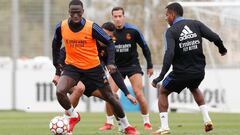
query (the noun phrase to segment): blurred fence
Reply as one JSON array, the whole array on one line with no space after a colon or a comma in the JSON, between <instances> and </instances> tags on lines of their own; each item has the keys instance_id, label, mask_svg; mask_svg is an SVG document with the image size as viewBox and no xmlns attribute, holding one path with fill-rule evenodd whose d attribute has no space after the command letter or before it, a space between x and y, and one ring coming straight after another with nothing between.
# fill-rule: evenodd
<instances>
[{"instance_id":1,"label":"blurred fence","mask_svg":"<svg viewBox=\"0 0 240 135\"><path fill-rule=\"evenodd\" d=\"M68 17L68 6L69 0L12 0L0 0L0 15L1 13L0 22L0 30L1 34L0 39L1 43L0 48L0 56L12 56L13 51L11 46L15 39L13 35L15 29L19 29L19 39L17 52L19 53L19 57L24 57L47 56L51 57L51 42L55 25L55 24L63 19ZM107 0L103 1L95 0L83 0L84 4L85 12L84 16L96 22L96 23L101 24L107 21L111 20L111 9L115 6L119 5L124 7L126 11L126 18L128 22L136 24L145 35L152 52L154 65L162 65L163 49L163 34L167 27L167 25L164 19L164 9L169 0ZM212 55L211 59L207 59L207 63L211 63L212 58L215 62L215 64L220 66L235 67L240 65L240 59L235 59L240 57L240 48L239 44L240 30L240 19L238 18L240 11L240 6L203 6L199 7L193 5L191 6L184 7L185 11L184 17L188 18L199 19L209 26L220 35L229 51L229 55L225 58L220 57L215 47L208 42L204 42L205 45L210 47L210 52L205 50L206 56L208 57ZM13 22L16 13L13 13L13 3L15 3L18 2L18 22ZM140 56L141 62L144 63L143 55L139 52ZM18 23L17 28L13 27L13 23Z\"/></svg>"}]
</instances>

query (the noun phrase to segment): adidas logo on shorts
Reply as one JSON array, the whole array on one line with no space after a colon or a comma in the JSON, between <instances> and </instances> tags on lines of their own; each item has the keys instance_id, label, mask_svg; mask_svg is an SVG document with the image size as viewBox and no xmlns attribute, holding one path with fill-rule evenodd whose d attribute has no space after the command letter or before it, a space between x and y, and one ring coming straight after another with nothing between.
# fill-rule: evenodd
<instances>
[{"instance_id":1,"label":"adidas logo on shorts","mask_svg":"<svg viewBox=\"0 0 240 135\"><path fill-rule=\"evenodd\" d=\"M197 34L192 32L188 26L186 25L185 25L180 35L179 40L179 41L183 41L184 40L193 38L197 37Z\"/></svg>"}]
</instances>

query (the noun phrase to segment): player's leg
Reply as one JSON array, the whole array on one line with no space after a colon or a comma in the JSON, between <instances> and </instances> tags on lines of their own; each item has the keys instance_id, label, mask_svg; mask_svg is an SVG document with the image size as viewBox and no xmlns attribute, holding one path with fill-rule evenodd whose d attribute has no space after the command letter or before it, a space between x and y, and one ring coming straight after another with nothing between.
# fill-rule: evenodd
<instances>
[{"instance_id":1,"label":"player's leg","mask_svg":"<svg viewBox=\"0 0 240 135\"><path fill-rule=\"evenodd\" d=\"M118 102L116 98L114 96L111 90L109 85L105 84L105 86L104 90L99 89L99 90L94 91L92 94L92 96L95 96L100 98L110 103L112 109L115 113L114 112L115 116L119 119L119 122L122 128L124 133L127 134L136 135L140 133L133 127L129 124L127 117L126 117L122 107L121 108L120 102ZM109 88L106 88L107 87ZM117 103L114 103L115 102Z\"/></svg>"},{"instance_id":2,"label":"player's leg","mask_svg":"<svg viewBox=\"0 0 240 135\"><path fill-rule=\"evenodd\" d=\"M77 85L72 88L71 87L71 91L70 89L71 93L69 97L70 101L74 108L76 108L77 104L78 105L80 97L83 95L85 88L84 84L80 81L79 81Z\"/></svg>"},{"instance_id":3,"label":"player's leg","mask_svg":"<svg viewBox=\"0 0 240 135\"><path fill-rule=\"evenodd\" d=\"M103 98L106 102L110 103L114 112L119 119L121 123L121 125L125 131L125 133L130 134L138 134L138 131L130 125L125 114L121 105L119 101L120 100L117 100L112 91L110 87L109 83L105 74L102 67L100 66L97 67L87 71L85 75L86 79L88 80L99 89ZM87 85L85 85L86 87L87 90Z\"/></svg>"},{"instance_id":4,"label":"player's leg","mask_svg":"<svg viewBox=\"0 0 240 135\"><path fill-rule=\"evenodd\" d=\"M168 122L168 107L169 105L168 100L168 96L170 93L169 91L162 86L158 86L159 94L158 103L158 107L160 114L159 113L161 124L160 128L156 131L151 134L167 134L171 133L168 131L170 130Z\"/></svg>"},{"instance_id":5,"label":"player's leg","mask_svg":"<svg viewBox=\"0 0 240 135\"><path fill-rule=\"evenodd\" d=\"M179 93L186 87L186 83L185 85L184 81L178 80L172 76L170 78L171 72L170 75L169 75L162 81L162 85L158 84L157 87L157 88L159 91L158 103L159 113L160 113L159 115L161 123L161 124L160 128L156 131L151 134L169 134L170 132L170 130L168 120L168 106L169 108L168 96L172 91Z\"/></svg>"},{"instance_id":6,"label":"player's leg","mask_svg":"<svg viewBox=\"0 0 240 135\"><path fill-rule=\"evenodd\" d=\"M213 124L211 120L208 112L207 105L205 105L205 102L204 97L201 91L198 87L200 84L203 78L199 78L201 79L195 79L190 81L189 86L188 86L194 98L200 109L200 111L202 115L204 123L206 133L207 132L213 130Z\"/></svg>"},{"instance_id":7,"label":"player's leg","mask_svg":"<svg viewBox=\"0 0 240 135\"><path fill-rule=\"evenodd\" d=\"M68 65L67 64L64 68L64 70L59 82L58 85L62 84L61 86L57 86L57 89L64 90L66 90L67 89L69 93L69 91L73 86L77 85L80 79L80 74L79 69L76 68L72 66ZM69 98L67 97L68 100L64 102L66 102L70 103L70 109L66 110L67 114L67 115L64 116L70 119L69 120L68 134L72 134L73 129L76 124L80 121L80 114L75 111L73 106L70 102ZM60 82L62 77L66 78L62 83ZM63 93L66 94L63 96L67 96L67 93ZM67 86L69 87L66 87Z\"/></svg>"},{"instance_id":8,"label":"player's leg","mask_svg":"<svg viewBox=\"0 0 240 135\"><path fill-rule=\"evenodd\" d=\"M151 130L152 129L150 121L149 116L148 106L142 90L143 89L142 78L142 74L138 73L131 75L129 78L130 81L135 95L138 102L139 102L141 114L142 114L144 125L144 129L149 130Z\"/></svg>"},{"instance_id":9,"label":"player's leg","mask_svg":"<svg viewBox=\"0 0 240 135\"><path fill-rule=\"evenodd\" d=\"M111 106L107 101L106 103L106 107L105 105L106 109L106 115L107 113L106 117L107 121L104 123L103 127L99 128L99 130L111 130L113 128L114 124L114 114ZM111 90L114 92L112 93L117 93L118 89L117 85L116 85L111 76L109 76L108 79L109 83L111 87ZM116 96L115 94L116 98L118 98L117 94Z\"/></svg>"},{"instance_id":10,"label":"player's leg","mask_svg":"<svg viewBox=\"0 0 240 135\"><path fill-rule=\"evenodd\" d=\"M75 107L76 109L77 104L78 105L80 97L81 97L85 89L85 88L84 84L80 81L79 81L76 86L75 86L71 88L69 93L70 93L69 99L74 109ZM78 112L78 117L75 118L75 117L69 119L68 135L71 135L75 126L80 120L80 115ZM65 111L65 116L68 117L68 113L69 112Z\"/></svg>"},{"instance_id":11,"label":"player's leg","mask_svg":"<svg viewBox=\"0 0 240 135\"><path fill-rule=\"evenodd\" d=\"M75 112L73 107L67 95L67 94L72 87L76 84L76 81L70 77L68 76L62 75L64 76L61 76L59 81L57 85L57 89L56 96L57 94L57 99L61 106L67 111L70 116L75 116L76 114L76 112Z\"/></svg>"}]
</instances>

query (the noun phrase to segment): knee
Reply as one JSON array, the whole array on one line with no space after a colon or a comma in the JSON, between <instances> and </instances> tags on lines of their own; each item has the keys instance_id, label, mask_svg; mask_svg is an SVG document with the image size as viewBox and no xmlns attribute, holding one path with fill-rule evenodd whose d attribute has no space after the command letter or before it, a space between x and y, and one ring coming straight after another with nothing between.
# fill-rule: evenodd
<instances>
[{"instance_id":1,"label":"knee","mask_svg":"<svg viewBox=\"0 0 240 135\"><path fill-rule=\"evenodd\" d=\"M159 91L160 91L159 94L160 95L164 96L168 96L170 94L165 88L161 87Z\"/></svg>"},{"instance_id":2,"label":"knee","mask_svg":"<svg viewBox=\"0 0 240 135\"><path fill-rule=\"evenodd\" d=\"M81 82L77 82L79 83L75 86L75 90L79 93L83 93L85 90L85 85Z\"/></svg>"},{"instance_id":3,"label":"knee","mask_svg":"<svg viewBox=\"0 0 240 135\"><path fill-rule=\"evenodd\" d=\"M118 100L119 100L119 96L118 95L114 93L113 96Z\"/></svg>"},{"instance_id":4,"label":"knee","mask_svg":"<svg viewBox=\"0 0 240 135\"><path fill-rule=\"evenodd\" d=\"M135 95L137 99L140 99L144 97L143 92L142 91L139 91L135 92Z\"/></svg>"},{"instance_id":5,"label":"knee","mask_svg":"<svg viewBox=\"0 0 240 135\"><path fill-rule=\"evenodd\" d=\"M67 94L68 93L64 92L65 91L61 89L57 89L56 93L57 97L59 97L63 96Z\"/></svg>"},{"instance_id":6,"label":"knee","mask_svg":"<svg viewBox=\"0 0 240 135\"><path fill-rule=\"evenodd\" d=\"M105 96L106 101L110 103L111 104L115 101L117 100L115 95L113 93L109 92L107 92Z\"/></svg>"},{"instance_id":7,"label":"knee","mask_svg":"<svg viewBox=\"0 0 240 135\"><path fill-rule=\"evenodd\" d=\"M65 89L67 88L62 85L57 85L57 91L56 92L57 96L59 96L66 95L68 91L69 90Z\"/></svg>"}]
</instances>

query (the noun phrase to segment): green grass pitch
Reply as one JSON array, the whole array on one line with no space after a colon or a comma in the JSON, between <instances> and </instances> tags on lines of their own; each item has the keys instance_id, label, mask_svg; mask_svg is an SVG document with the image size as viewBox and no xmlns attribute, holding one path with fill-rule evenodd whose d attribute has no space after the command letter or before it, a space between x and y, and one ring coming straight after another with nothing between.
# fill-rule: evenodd
<instances>
[{"instance_id":1,"label":"green grass pitch","mask_svg":"<svg viewBox=\"0 0 240 135\"><path fill-rule=\"evenodd\" d=\"M213 135L240 135L240 114L210 113L214 124L214 130L208 133L203 132L203 128L202 121L200 113L170 113L169 118L170 126L172 135L208 135L206 134ZM53 117L59 115L63 115L60 113L28 113L24 112L4 111L0 111L0 135L50 135L49 128L49 122ZM74 131L74 135L114 135L121 134L117 132L117 128L111 131L98 131L98 128L104 124L105 118L105 113L81 113L81 121L77 125ZM141 135L149 135L152 131L144 131L142 124L142 118L140 113L127 113L128 118L131 124L135 126L141 133ZM153 131L159 127L159 117L158 113L151 113L150 117L153 127Z\"/></svg>"}]
</instances>

